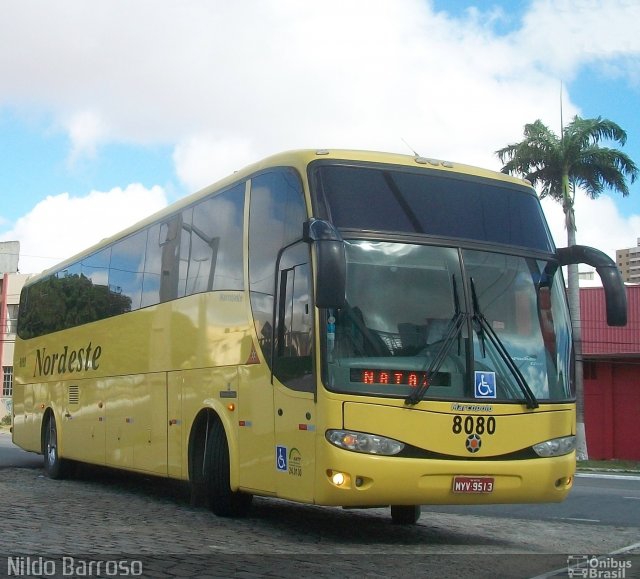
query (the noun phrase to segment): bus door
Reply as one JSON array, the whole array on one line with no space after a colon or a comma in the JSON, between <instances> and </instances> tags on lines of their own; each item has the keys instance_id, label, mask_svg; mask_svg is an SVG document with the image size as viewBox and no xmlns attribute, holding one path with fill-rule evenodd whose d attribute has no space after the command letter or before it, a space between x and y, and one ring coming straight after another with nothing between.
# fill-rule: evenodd
<instances>
[{"instance_id":1,"label":"bus door","mask_svg":"<svg viewBox=\"0 0 640 579\"><path fill-rule=\"evenodd\" d=\"M278 496L307 502L312 500L315 462L316 410L314 397L316 385L313 370L312 341L312 305L311 296L309 246L302 241L284 250L278 260L276 312L274 336L273 376L276 486Z\"/></svg>"}]
</instances>

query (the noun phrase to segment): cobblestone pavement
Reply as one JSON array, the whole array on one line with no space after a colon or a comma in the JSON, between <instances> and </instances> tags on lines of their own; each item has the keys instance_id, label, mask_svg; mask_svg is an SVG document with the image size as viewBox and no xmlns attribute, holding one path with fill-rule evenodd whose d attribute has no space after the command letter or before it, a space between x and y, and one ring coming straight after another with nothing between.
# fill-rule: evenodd
<instances>
[{"instance_id":1,"label":"cobblestone pavement","mask_svg":"<svg viewBox=\"0 0 640 579\"><path fill-rule=\"evenodd\" d=\"M217 518L206 509L191 507L186 486L176 482L84 466L72 480L56 481L46 478L39 469L0 468L0 573L38 576L30 571L41 571L40 576L52 575L37 567L38 563L61 576L92 576L81 561L109 560L111 567L101 569L102 576L112 576L116 559L130 575L138 569L126 565L139 560L144 577L220 576L239 577L295 577L312 574L317 577L403 577L407 575L449 577L528 577L566 566L568 544L579 553L608 553L640 541L638 529L524 521L424 512L418 525L406 527L391 524L388 509L350 510L294 504L274 499L256 499L249 517L242 519Z\"/></svg>"}]
</instances>

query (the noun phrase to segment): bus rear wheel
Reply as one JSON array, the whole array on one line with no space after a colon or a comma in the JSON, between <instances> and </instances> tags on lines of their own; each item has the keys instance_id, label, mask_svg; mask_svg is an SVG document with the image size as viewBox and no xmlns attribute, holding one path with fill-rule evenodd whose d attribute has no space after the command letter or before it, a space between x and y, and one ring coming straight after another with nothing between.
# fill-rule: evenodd
<instances>
[{"instance_id":1,"label":"bus rear wheel","mask_svg":"<svg viewBox=\"0 0 640 579\"><path fill-rule=\"evenodd\" d=\"M64 478L68 470L68 462L59 456L58 445L58 436L55 418L52 413L48 418L45 425L43 440L44 470L48 477L52 479L59 479Z\"/></svg>"},{"instance_id":2,"label":"bus rear wheel","mask_svg":"<svg viewBox=\"0 0 640 579\"><path fill-rule=\"evenodd\" d=\"M230 467L228 443L222 423L217 419L211 428L207 441L206 452L207 456L205 478L207 483L210 507L216 516L229 517L240 517L246 515L252 503L253 495L245 493L232 491L230 487Z\"/></svg>"},{"instance_id":3,"label":"bus rear wheel","mask_svg":"<svg viewBox=\"0 0 640 579\"><path fill-rule=\"evenodd\" d=\"M391 516L394 524L409 525L416 524L419 518L420 518L421 510L419 505L391 505Z\"/></svg>"}]
</instances>

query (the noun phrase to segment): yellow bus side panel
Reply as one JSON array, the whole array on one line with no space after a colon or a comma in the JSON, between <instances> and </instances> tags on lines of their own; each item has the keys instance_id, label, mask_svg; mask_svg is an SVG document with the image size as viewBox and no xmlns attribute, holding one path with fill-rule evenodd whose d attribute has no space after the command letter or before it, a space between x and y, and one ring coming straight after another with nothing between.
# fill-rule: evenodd
<instances>
[{"instance_id":1,"label":"yellow bus side panel","mask_svg":"<svg viewBox=\"0 0 640 579\"><path fill-rule=\"evenodd\" d=\"M237 391L237 367L249 359L252 349L244 293L235 291L203 293L38 338L16 341L15 406L14 442L25 449L41 453L42 417L49 408L54 413L59 433L60 457L180 478L188 477L187 447L193 419L201 409L208 407L224 414L226 406L220 403L220 391L226 389L230 382ZM225 419L229 430L229 445L236 445L237 420Z\"/></svg>"},{"instance_id":2,"label":"yellow bus side panel","mask_svg":"<svg viewBox=\"0 0 640 579\"><path fill-rule=\"evenodd\" d=\"M13 394L13 411L14 415L13 424L13 443L26 450L40 453L42 451L39 425L34 424L33 392L34 384L26 384L14 383Z\"/></svg>"},{"instance_id":3,"label":"yellow bus side panel","mask_svg":"<svg viewBox=\"0 0 640 579\"><path fill-rule=\"evenodd\" d=\"M106 422L106 381L102 379L84 379L69 381L61 384L61 389L48 388L52 396L48 403L51 407L60 412L53 411L57 421L59 437L59 451L65 457L77 460L101 465L105 464Z\"/></svg>"},{"instance_id":4,"label":"yellow bus side panel","mask_svg":"<svg viewBox=\"0 0 640 579\"><path fill-rule=\"evenodd\" d=\"M316 427L317 421L314 399L312 393L293 391L277 383L274 387L275 421L275 441L276 447L273 451L272 467L275 472L277 493L279 497L304 502L311 502L314 496L315 474Z\"/></svg>"},{"instance_id":5,"label":"yellow bus side panel","mask_svg":"<svg viewBox=\"0 0 640 579\"><path fill-rule=\"evenodd\" d=\"M166 453L167 445L167 402L166 373L154 373L151 374L123 376L105 379L105 391L109 391L109 398L106 404L106 465L163 475L167 475Z\"/></svg>"}]
</instances>

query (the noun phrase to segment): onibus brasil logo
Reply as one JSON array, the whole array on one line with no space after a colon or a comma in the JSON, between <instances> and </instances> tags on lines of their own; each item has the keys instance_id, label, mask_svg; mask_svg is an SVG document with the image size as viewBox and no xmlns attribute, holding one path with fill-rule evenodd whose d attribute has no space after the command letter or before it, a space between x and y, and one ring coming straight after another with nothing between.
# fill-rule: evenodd
<instances>
[{"instance_id":1,"label":"onibus brasil logo","mask_svg":"<svg viewBox=\"0 0 640 579\"><path fill-rule=\"evenodd\" d=\"M567 559L567 573L569 578L602 579L625 579L627 570L632 568L632 562L628 560L620 560L610 556L569 555Z\"/></svg>"}]
</instances>

